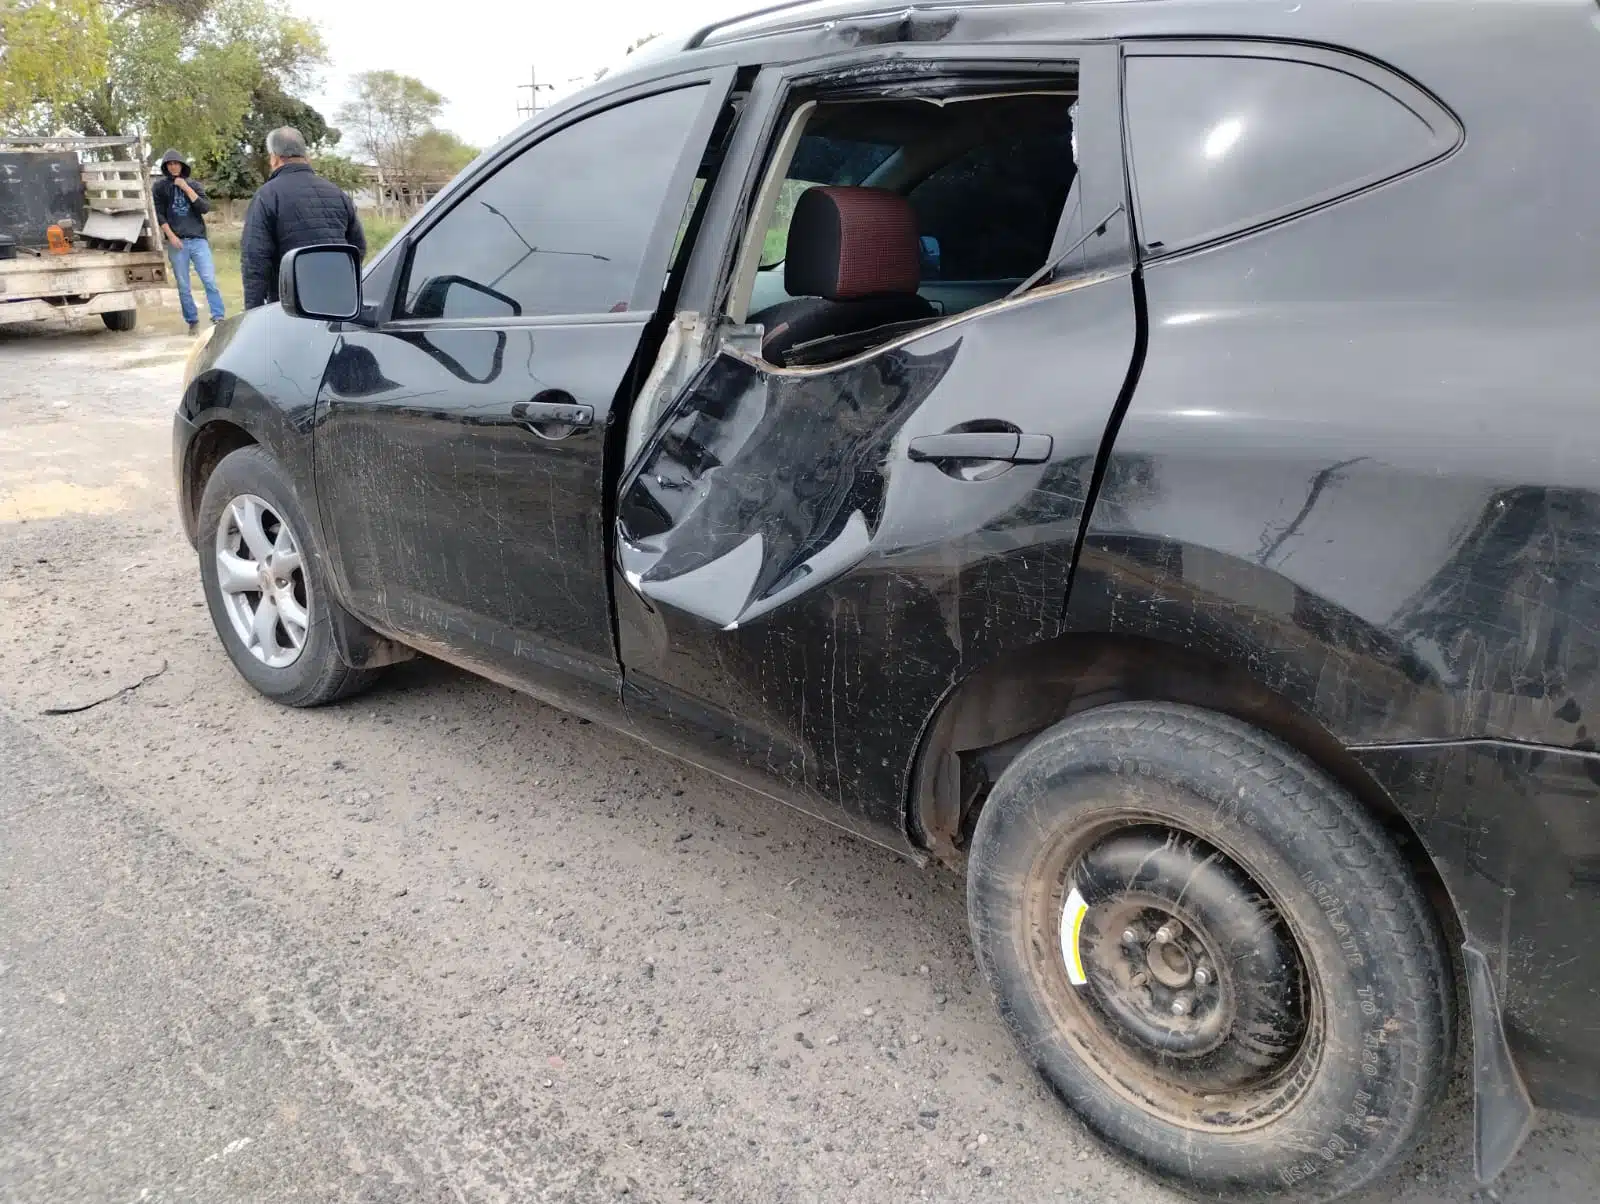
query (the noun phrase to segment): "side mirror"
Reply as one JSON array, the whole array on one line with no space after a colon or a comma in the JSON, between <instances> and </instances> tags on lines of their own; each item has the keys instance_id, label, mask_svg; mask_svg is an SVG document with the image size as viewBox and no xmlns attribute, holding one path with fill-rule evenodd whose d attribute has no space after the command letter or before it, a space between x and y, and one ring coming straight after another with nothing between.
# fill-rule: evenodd
<instances>
[{"instance_id":1,"label":"side mirror","mask_svg":"<svg viewBox=\"0 0 1600 1204\"><path fill-rule=\"evenodd\" d=\"M290 250L283 258L280 270L279 296L283 311L291 316L330 321L351 321L357 319L362 311L359 252L351 245L319 245Z\"/></svg>"},{"instance_id":2,"label":"side mirror","mask_svg":"<svg viewBox=\"0 0 1600 1204\"><path fill-rule=\"evenodd\" d=\"M940 275L941 261L941 244L937 237L930 235L921 235L920 240L920 262L923 276L936 278Z\"/></svg>"},{"instance_id":3,"label":"side mirror","mask_svg":"<svg viewBox=\"0 0 1600 1204\"><path fill-rule=\"evenodd\" d=\"M481 319L491 321L520 316L522 306L513 298L458 274L431 278L423 284L409 308L410 316L418 318L449 319Z\"/></svg>"}]
</instances>

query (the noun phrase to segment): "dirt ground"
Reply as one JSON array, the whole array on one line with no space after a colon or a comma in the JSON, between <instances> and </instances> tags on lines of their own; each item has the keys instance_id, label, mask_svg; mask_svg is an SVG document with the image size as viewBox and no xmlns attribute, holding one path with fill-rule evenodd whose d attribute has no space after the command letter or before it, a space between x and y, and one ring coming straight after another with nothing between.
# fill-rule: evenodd
<instances>
[{"instance_id":1,"label":"dirt ground","mask_svg":"<svg viewBox=\"0 0 1600 1204\"><path fill-rule=\"evenodd\" d=\"M1146 1204L1176 1199L1100 1148L1022 1064L976 977L965 930L962 882L940 870L925 870L511 692L427 661L403 666L373 695L319 713L281 710L253 695L231 669L213 634L173 503L169 424L187 340L159 334L111 335L95 328L0 331L0 738L18 732L104 795L93 807L116 811L57 881L23 875L0 892L0 974L22 1001L67 996L54 978L105 976L79 1025L0 1022L0 1114L27 1121L0 1125L0 1198L15 1201L209 1199L871 1201L1068 1201ZM140 1111L73 1146L70 1100L29 1096L45 1079L6 1074L7 1057L40 1067L120 1041L111 1020L92 1022L142 956L128 942L158 933L206 963L231 975L196 1030L171 1012L171 1075L157 1076L139 1108L214 1109L242 1121L217 1137L212 1195L140 1189L158 1155ZM1512 1171L1489 1193L1470 1178L1470 1107L1458 1085L1415 1157L1363 1201L1432 1204L1478 1199L1560 1204L1600 1200L1600 1125L1546 1115ZM122 872L144 892L123 929L47 948L18 930ZM247 1111L221 1069L259 1046L275 1062ZM20 800L8 824L67 825L68 791ZM90 702L143 680L142 686L79 713L50 716L45 708ZM67 1149L94 1169L64 1180ZM373 1125L397 1137L377 1151Z\"/></svg>"}]
</instances>

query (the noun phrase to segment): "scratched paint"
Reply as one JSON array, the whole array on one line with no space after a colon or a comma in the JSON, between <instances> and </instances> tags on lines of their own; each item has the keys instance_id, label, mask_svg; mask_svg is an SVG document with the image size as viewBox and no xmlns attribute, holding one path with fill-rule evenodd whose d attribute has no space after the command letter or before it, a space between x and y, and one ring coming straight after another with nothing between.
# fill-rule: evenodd
<instances>
[{"instance_id":1,"label":"scratched paint","mask_svg":"<svg viewBox=\"0 0 1600 1204\"><path fill-rule=\"evenodd\" d=\"M957 853L964 804L959 770L936 764L948 806L938 831L905 822L924 730L962 738L929 749L1004 763L1006 745L1054 723L1087 678L1112 690L1186 688L1308 737L1410 824L1507 1005L1510 1036L1548 1099L1567 1099L1594 1084L1597 973L1570 934L1587 932L1600 860L1593 829L1600 672L1600 429L1592 419L1600 367L1600 242L1589 180L1600 153L1592 105L1571 103L1595 78L1593 4L1466 5L1447 39L1419 36L1419 5L998 5L907 24L880 16L695 52L707 65L805 61L845 46L941 40L1038 45L1213 34L1362 46L1441 98L1471 133L1458 151L1422 170L1188 256L1150 257L1138 275L1006 308L817 376L795 377L715 356L645 456L660 481L624 480L615 541L603 430L641 334L621 323L617 345L583 346L552 326L498 341L331 329L256 310L213 339L178 426L231 421L272 450L316 512L338 593L369 623L567 703L601 700L628 729L906 848L915 839ZM1052 437L1051 460L971 481L907 459L907 441L976 420ZM596 433L555 443L536 467L494 450L519 402L553 379L597 407ZM887 65L863 53L838 77L877 88L914 69L910 45ZM1484 50L1540 68L1483 75ZM1117 194L1127 193L1121 134L1109 143ZM472 407L490 395L506 409L483 423ZM663 69L642 59L622 83ZM393 280L395 255L370 279Z\"/></svg>"},{"instance_id":2,"label":"scratched paint","mask_svg":"<svg viewBox=\"0 0 1600 1204\"><path fill-rule=\"evenodd\" d=\"M623 487L620 532L619 635L634 723L695 748L731 775L769 789L775 780L800 800L827 802L903 845L903 806L923 724L950 688L989 658L1055 635L1099 443L1131 364L1136 334L1131 280L1124 275L990 312L836 368L785 373L728 353L711 362L670 410ZM1052 437L1050 463L1014 466L981 481L906 458L909 440L978 419ZM1018 358L1017 345L1051 346L1050 354ZM1071 380L1073 404L1060 404L1062 380Z\"/></svg>"}]
</instances>

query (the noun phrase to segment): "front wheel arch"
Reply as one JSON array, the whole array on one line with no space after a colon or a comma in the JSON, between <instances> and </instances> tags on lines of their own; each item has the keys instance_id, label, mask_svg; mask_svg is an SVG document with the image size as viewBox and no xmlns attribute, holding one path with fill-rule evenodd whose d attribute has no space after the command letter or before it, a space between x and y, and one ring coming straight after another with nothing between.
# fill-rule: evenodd
<instances>
[{"instance_id":1,"label":"front wheel arch","mask_svg":"<svg viewBox=\"0 0 1600 1204\"><path fill-rule=\"evenodd\" d=\"M225 419L215 419L200 426L188 443L179 477L181 485L180 513L190 544L196 543L200 502L212 473L229 454L242 448L258 444L258 440L241 426Z\"/></svg>"},{"instance_id":2,"label":"front wheel arch","mask_svg":"<svg viewBox=\"0 0 1600 1204\"><path fill-rule=\"evenodd\" d=\"M256 690L275 701L295 707L319 706L358 693L377 679L379 663L355 664L338 637L342 621L349 618L329 587L325 560L303 505L287 473L266 448L250 444L225 455L208 478L199 504L196 547L206 604L225 652L240 674ZM267 625L254 627L264 649L271 632L271 650L293 654L280 663L256 652L248 621L264 612ZM255 534L248 551L242 546L249 523L232 518L238 503L268 517L254 521ZM288 632L292 648L285 650L279 632ZM272 531L289 534L286 541L274 542ZM236 607L241 601L249 613L241 619ZM251 570L263 574L257 587ZM299 617L290 619L292 605Z\"/></svg>"}]
</instances>

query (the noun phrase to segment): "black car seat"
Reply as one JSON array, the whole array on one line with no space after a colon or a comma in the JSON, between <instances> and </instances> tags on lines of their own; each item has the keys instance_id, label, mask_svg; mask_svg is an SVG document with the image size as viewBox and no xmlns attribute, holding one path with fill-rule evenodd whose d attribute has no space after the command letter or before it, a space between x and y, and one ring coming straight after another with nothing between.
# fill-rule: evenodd
<instances>
[{"instance_id":1,"label":"black car seat","mask_svg":"<svg viewBox=\"0 0 1600 1204\"><path fill-rule=\"evenodd\" d=\"M750 315L750 322L764 325L763 356L780 365L787 350L819 338L864 331L890 323L935 317L935 307L916 294L920 283L920 249L916 216L907 199L893 192L879 188L818 186L803 192L796 205L789 230L784 280L791 298Z\"/></svg>"}]
</instances>

